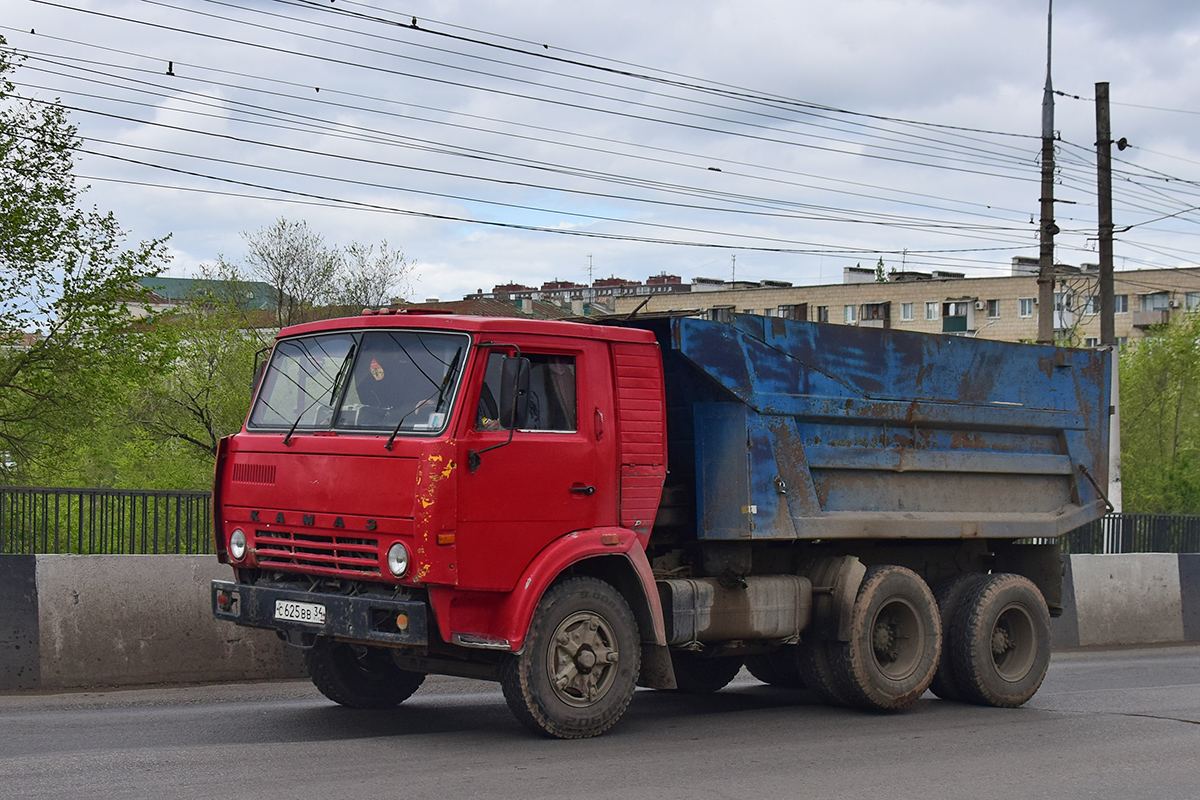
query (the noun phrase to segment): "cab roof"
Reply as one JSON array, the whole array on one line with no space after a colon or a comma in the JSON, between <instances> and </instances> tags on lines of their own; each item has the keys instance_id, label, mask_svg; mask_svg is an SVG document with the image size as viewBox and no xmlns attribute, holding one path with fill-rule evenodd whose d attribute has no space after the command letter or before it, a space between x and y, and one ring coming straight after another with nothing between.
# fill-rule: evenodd
<instances>
[{"instance_id":1,"label":"cab roof","mask_svg":"<svg viewBox=\"0 0 1200 800\"><path fill-rule=\"evenodd\" d=\"M348 330L358 330L378 328L435 330L470 333L478 336L516 334L621 342L653 343L656 339L650 331L598 324L505 317L488 317L433 313L378 312L367 310L362 315L337 318L304 323L283 328L278 335L279 339L301 335Z\"/></svg>"}]
</instances>

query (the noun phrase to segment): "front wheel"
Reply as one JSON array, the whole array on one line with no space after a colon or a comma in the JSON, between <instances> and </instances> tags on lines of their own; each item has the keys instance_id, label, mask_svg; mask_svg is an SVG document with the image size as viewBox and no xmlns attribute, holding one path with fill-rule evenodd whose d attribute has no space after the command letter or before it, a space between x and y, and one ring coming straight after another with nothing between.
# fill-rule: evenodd
<instances>
[{"instance_id":1,"label":"front wheel","mask_svg":"<svg viewBox=\"0 0 1200 800\"><path fill-rule=\"evenodd\" d=\"M385 709L394 707L410 697L424 681L426 674L399 669L386 649L338 642L324 637L318 637L313 647L306 652L305 662L312 682L325 697L344 706L367 709Z\"/></svg>"},{"instance_id":2,"label":"front wheel","mask_svg":"<svg viewBox=\"0 0 1200 800\"><path fill-rule=\"evenodd\" d=\"M640 647L636 620L626 601L611 585L592 577L573 577L551 587L540 601L521 652L506 659L501 665L501 685L508 706L519 721L539 734L565 739L585 738L602 734L619 720L632 698L640 668Z\"/></svg>"},{"instance_id":3,"label":"front wheel","mask_svg":"<svg viewBox=\"0 0 1200 800\"><path fill-rule=\"evenodd\" d=\"M965 698L976 704L1000 707L1017 707L1029 700L1039 688L1047 671L1050 655L1050 618L1044 599L1035 585L1023 576L1002 573L988 576L965 598L952 627L951 655L954 660L955 674Z\"/></svg>"}]
</instances>

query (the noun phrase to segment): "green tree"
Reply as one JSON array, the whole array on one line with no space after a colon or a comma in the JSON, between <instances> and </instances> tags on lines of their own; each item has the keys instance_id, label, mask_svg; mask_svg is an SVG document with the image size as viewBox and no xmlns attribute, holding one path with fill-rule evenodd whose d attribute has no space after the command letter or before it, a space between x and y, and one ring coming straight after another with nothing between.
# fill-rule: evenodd
<instances>
[{"instance_id":1,"label":"green tree","mask_svg":"<svg viewBox=\"0 0 1200 800\"><path fill-rule=\"evenodd\" d=\"M1200 514L1200 314L1193 313L1173 322L1146 338L1132 342L1123 350L1120 362L1123 508L1131 512Z\"/></svg>"},{"instance_id":2,"label":"green tree","mask_svg":"<svg viewBox=\"0 0 1200 800\"><path fill-rule=\"evenodd\" d=\"M211 465L220 438L238 431L247 415L256 353L268 345L275 329L263 327L263 316L245 307L246 284L237 269L220 262L216 268L207 269L196 293L177 309L156 319L149 333L168 356L170 365L131 398L132 420L154 437L181 445L193 457Z\"/></svg>"},{"instance_id":3,"label":"green tree","mask_svg":"<svg viewBox=\"0 0 1200 800\"><path fill-rule=\"evenodd\" d=\"M143 346L131 326L126 303L139 299L136 278L159 273L166 260L164 239L125 248L125 235L112 214L83 206L72 163L80 141L64 110L58 105L19 98L10 76L16 66L16 57L0 48L0 450L6 451L10 478L39 453L48 453L81 417L81 410L94 403L114 352L135 360L143 356Z\"/></svg>"},{"instance_id":4,"label":"green tree","mask_svg":"<svg viewBox=\"0 0 1200 800\"><path fill-rule=\"evenodd\" d=\"M273 334L270 318L244 308L247 287L236 273L211 269L191 297L176 308L137 324L137 353L113 353L105 369L93 378L92 394L101 400L79 411L53 445L54 458L37 459L28 467L27 476L39 484L141 489L206 489L210 486L213 460L219 439L239 429L247 413L255 354Z\"/></svg>"}]
</instances>

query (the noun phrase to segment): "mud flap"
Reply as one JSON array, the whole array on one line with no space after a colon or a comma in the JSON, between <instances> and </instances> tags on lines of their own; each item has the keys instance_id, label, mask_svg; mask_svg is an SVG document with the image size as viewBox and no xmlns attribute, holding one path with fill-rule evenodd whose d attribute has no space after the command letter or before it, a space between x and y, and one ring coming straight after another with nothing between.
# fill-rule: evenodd
<instances>
[{"instance_id":1,"label":"mud flap","mask_svg":"<svg viewBox=\"0 0 1200 800\"><path fill-rule=\"evenodd\" d=\"M673 690L677 688L669 647L650 643L641 643L641 668L638 682L639 686L656 689Z\"/></svg>"},{"instance_id":2,"label":"mud flap","mask_svg":"<svg viewBox=\"0 0 1200 800\"><path fill-rule=\"evenodd\" d=\"M815 638L826 640L849 641L852 609L867 568L854 555L819 559L812 563L806 572L813 585L813 623L812 628Z\"/></svg>"}]
</instances>

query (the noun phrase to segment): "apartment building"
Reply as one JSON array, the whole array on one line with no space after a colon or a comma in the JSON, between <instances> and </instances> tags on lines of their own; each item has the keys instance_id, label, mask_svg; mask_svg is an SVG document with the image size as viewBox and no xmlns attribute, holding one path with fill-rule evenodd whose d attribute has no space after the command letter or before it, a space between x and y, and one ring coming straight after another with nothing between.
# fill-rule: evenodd
<instances>
[{"instance_id":1,"label":"apartment building","mask_svg":"<svg viewBox=\"0 0 1200 800\"><path fill-rule=\"evenodd\" d=\"M742 286L730 289L717 288L709 278L704 290L645 296L632 295L613 298L615 314L685 311L719 320L737 312L850 325L884 327L1012 341L1031 341L1037 338L1038 308L1037 268L1035 259L1015 258L1010 275L991 277L966 277L954 272L890 273L886 282L877 282L874 270L847 267L841 284L810 286ZM1179 314L1200 311L1200 267L1115 272L1115 334L1120 343L1138 337ZM1093 264L1080 267L1060 266L1056 271L1054 323L1057 337L1081 346L1093 346L1100 341L1098 271Z\"/></svg>"}]
</instances>

